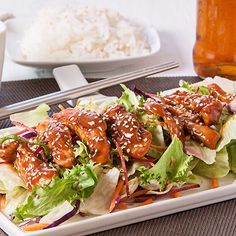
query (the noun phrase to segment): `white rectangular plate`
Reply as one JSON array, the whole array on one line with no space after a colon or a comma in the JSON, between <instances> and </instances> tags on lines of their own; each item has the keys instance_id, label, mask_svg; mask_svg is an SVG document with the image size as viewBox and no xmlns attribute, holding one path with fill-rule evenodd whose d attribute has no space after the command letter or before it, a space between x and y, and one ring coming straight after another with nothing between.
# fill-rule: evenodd
<instances>
[{"instance_id":1,"label":"white rectangular plate","mask_svg":"<svg viewBox=\"0 0 236 236\"><path fill-rule=\"evenodd\" d=\"M11 19L6 22L7 28L7 52L10 58L15 62L22 65L34 67L47 68L54 68L60 66L72 64L77 64L83 72L91 72L111 71L120 68L120 67L133 65L139 63L144 63L147 59L149 60L157 54L160 49L160 40L157 32L153 26L152 26L144 20L140 19L132 19L133 22L141 27L143 33L146 37L151 50L149 54L142 56L138 56L128 57L113 59L100 59L72 61L31 61L26 59L22 54L20 47L20 43L25 31L33 20L29 18L14 18L16 19Z\"/></svg>"},{"instance_id":2,"label":"white rectangular plate","mask_svg":"<svg viewBox=\"0 0 236 236\"><path fill-rule=\"evenodd\" d=\"M11 236L51 236L58 235L56 236L77 235L85 235L113 228L138 222L162 216L207 205L231 199L236 198L236 192L235 177L230 174L220 180L220 187L213 189L211 187L211 181L205 178L202 178L202 183L200 188L183 192L183 197L177 198L171 198L161 199L152 204L115 212L106 215L98 216L92 216L86 217L76 216L63 224L54 228L33 232L24 232L9 220L4 214L0 213L0 227ZM234 82L218 78L214 81L219 84L226 90L232 92L236 92L236 87ZM0 131L0 133L13 130L11 128ZM213 80L208 80L200 83L209 83Z\"/></svg>"}]
</instances>

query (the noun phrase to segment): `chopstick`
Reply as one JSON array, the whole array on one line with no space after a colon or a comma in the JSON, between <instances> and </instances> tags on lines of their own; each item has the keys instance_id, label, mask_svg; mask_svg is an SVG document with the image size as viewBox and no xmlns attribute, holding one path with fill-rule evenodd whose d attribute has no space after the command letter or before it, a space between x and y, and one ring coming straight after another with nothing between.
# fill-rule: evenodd
<instances>
[{"instance_id":1,"label":"chopstick","mask_svg":"<svg viewBox=\"0 0 236 236\"><path fill-rule=\"evenodd\" d=\"M140 69L135 71L126 73L116 76L111 77L103 80L98 81L76 88L65 91L61 91L38 97L21 102L0 108L0 120L6 118L11 114L34 108L35 107L43 103L47 103L49 105L59 103L70 100L90 94L98 91L101 89L109 87L115 85L133 80L139 78L144 77L158 73L175 68L176 68L180 65L173 61L165 63L145 68Z\"/></svg>"}]
</instances>

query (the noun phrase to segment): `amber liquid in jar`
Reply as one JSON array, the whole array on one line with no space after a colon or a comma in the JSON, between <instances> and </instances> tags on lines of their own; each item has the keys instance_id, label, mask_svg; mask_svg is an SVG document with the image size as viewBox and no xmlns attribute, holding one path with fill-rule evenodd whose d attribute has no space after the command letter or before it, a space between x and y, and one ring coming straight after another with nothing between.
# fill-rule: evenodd
<instances>
[{"instance_id":1,"label":"amber liquid in jar","mask_svg":"<svg viewBox=\"0 0 236 236\"><path fill-rule=\"evenodd\" d=\"M197 27L196 40L193 52L193 57L194 67L197 74L202 77L212 77L217 75L225 77L236 80L236 0L198 0L197 19Z\"/></svg>"}]
</instances>

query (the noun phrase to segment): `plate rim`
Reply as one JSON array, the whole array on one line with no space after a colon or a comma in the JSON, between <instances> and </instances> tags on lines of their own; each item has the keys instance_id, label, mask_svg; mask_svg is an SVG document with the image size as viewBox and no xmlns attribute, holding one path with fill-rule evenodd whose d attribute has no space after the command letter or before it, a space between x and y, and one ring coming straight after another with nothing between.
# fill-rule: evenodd
<instances>
[{"instance_id":1,"label":"plate rim","mask_svg":"<svg viewBox=\"0 0 236 236\"><path fill-rule=\"evenodd\" d=\"M0 226L10 235L14 235L15 232L17 232L19 236L48 236L57 233L58 236L63 235L72 235L75 233L79 233L80 235L84 235L105 230L146 220L187 210L196 208L202 206L208 205L219 202L232 199L236 197L235 182L218 188L205 190L189 194L180 198L173 198L161 200L148 205L136 207L122 211L114 212L114 213L97 216L87 219L81 221L73 222L58 226L50 229L32 232L25 232L7 218L4 214L0 212ZM93 225L92 230L87 228ZM99 226L99 229L94 228ZM4 225L5 222L8 225ZM70 229L72 231L70 234Z\"/></svg>"}]
</instances>

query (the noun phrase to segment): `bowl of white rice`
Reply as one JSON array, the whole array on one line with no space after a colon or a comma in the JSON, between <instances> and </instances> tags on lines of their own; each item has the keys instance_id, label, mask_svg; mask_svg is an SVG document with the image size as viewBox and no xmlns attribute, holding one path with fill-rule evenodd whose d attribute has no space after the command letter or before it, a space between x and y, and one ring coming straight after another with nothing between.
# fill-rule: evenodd
<instances>
[{"instance_id":1,"label":"bowl of white rice","mask_svg":"<svg viewBox=\"0 0 236 236\"><path fill-rule=\"evenodd\" d=\"M138 60L142 60L157 53L160 48L160 43L158 35L155 29L149 24L143 20L131 18L123 15L115 10L106 8L86 7L79 7L49 8L41 10L34 19L12 19L7 22L8 30L8 39L7 50L12 60L20 64L31 66L41 66L53 67L61 65L74 64L84 67L94 66L103 64L112 63L121 66L122 64L133 63Z\"/></svg>"}]
</instances>

